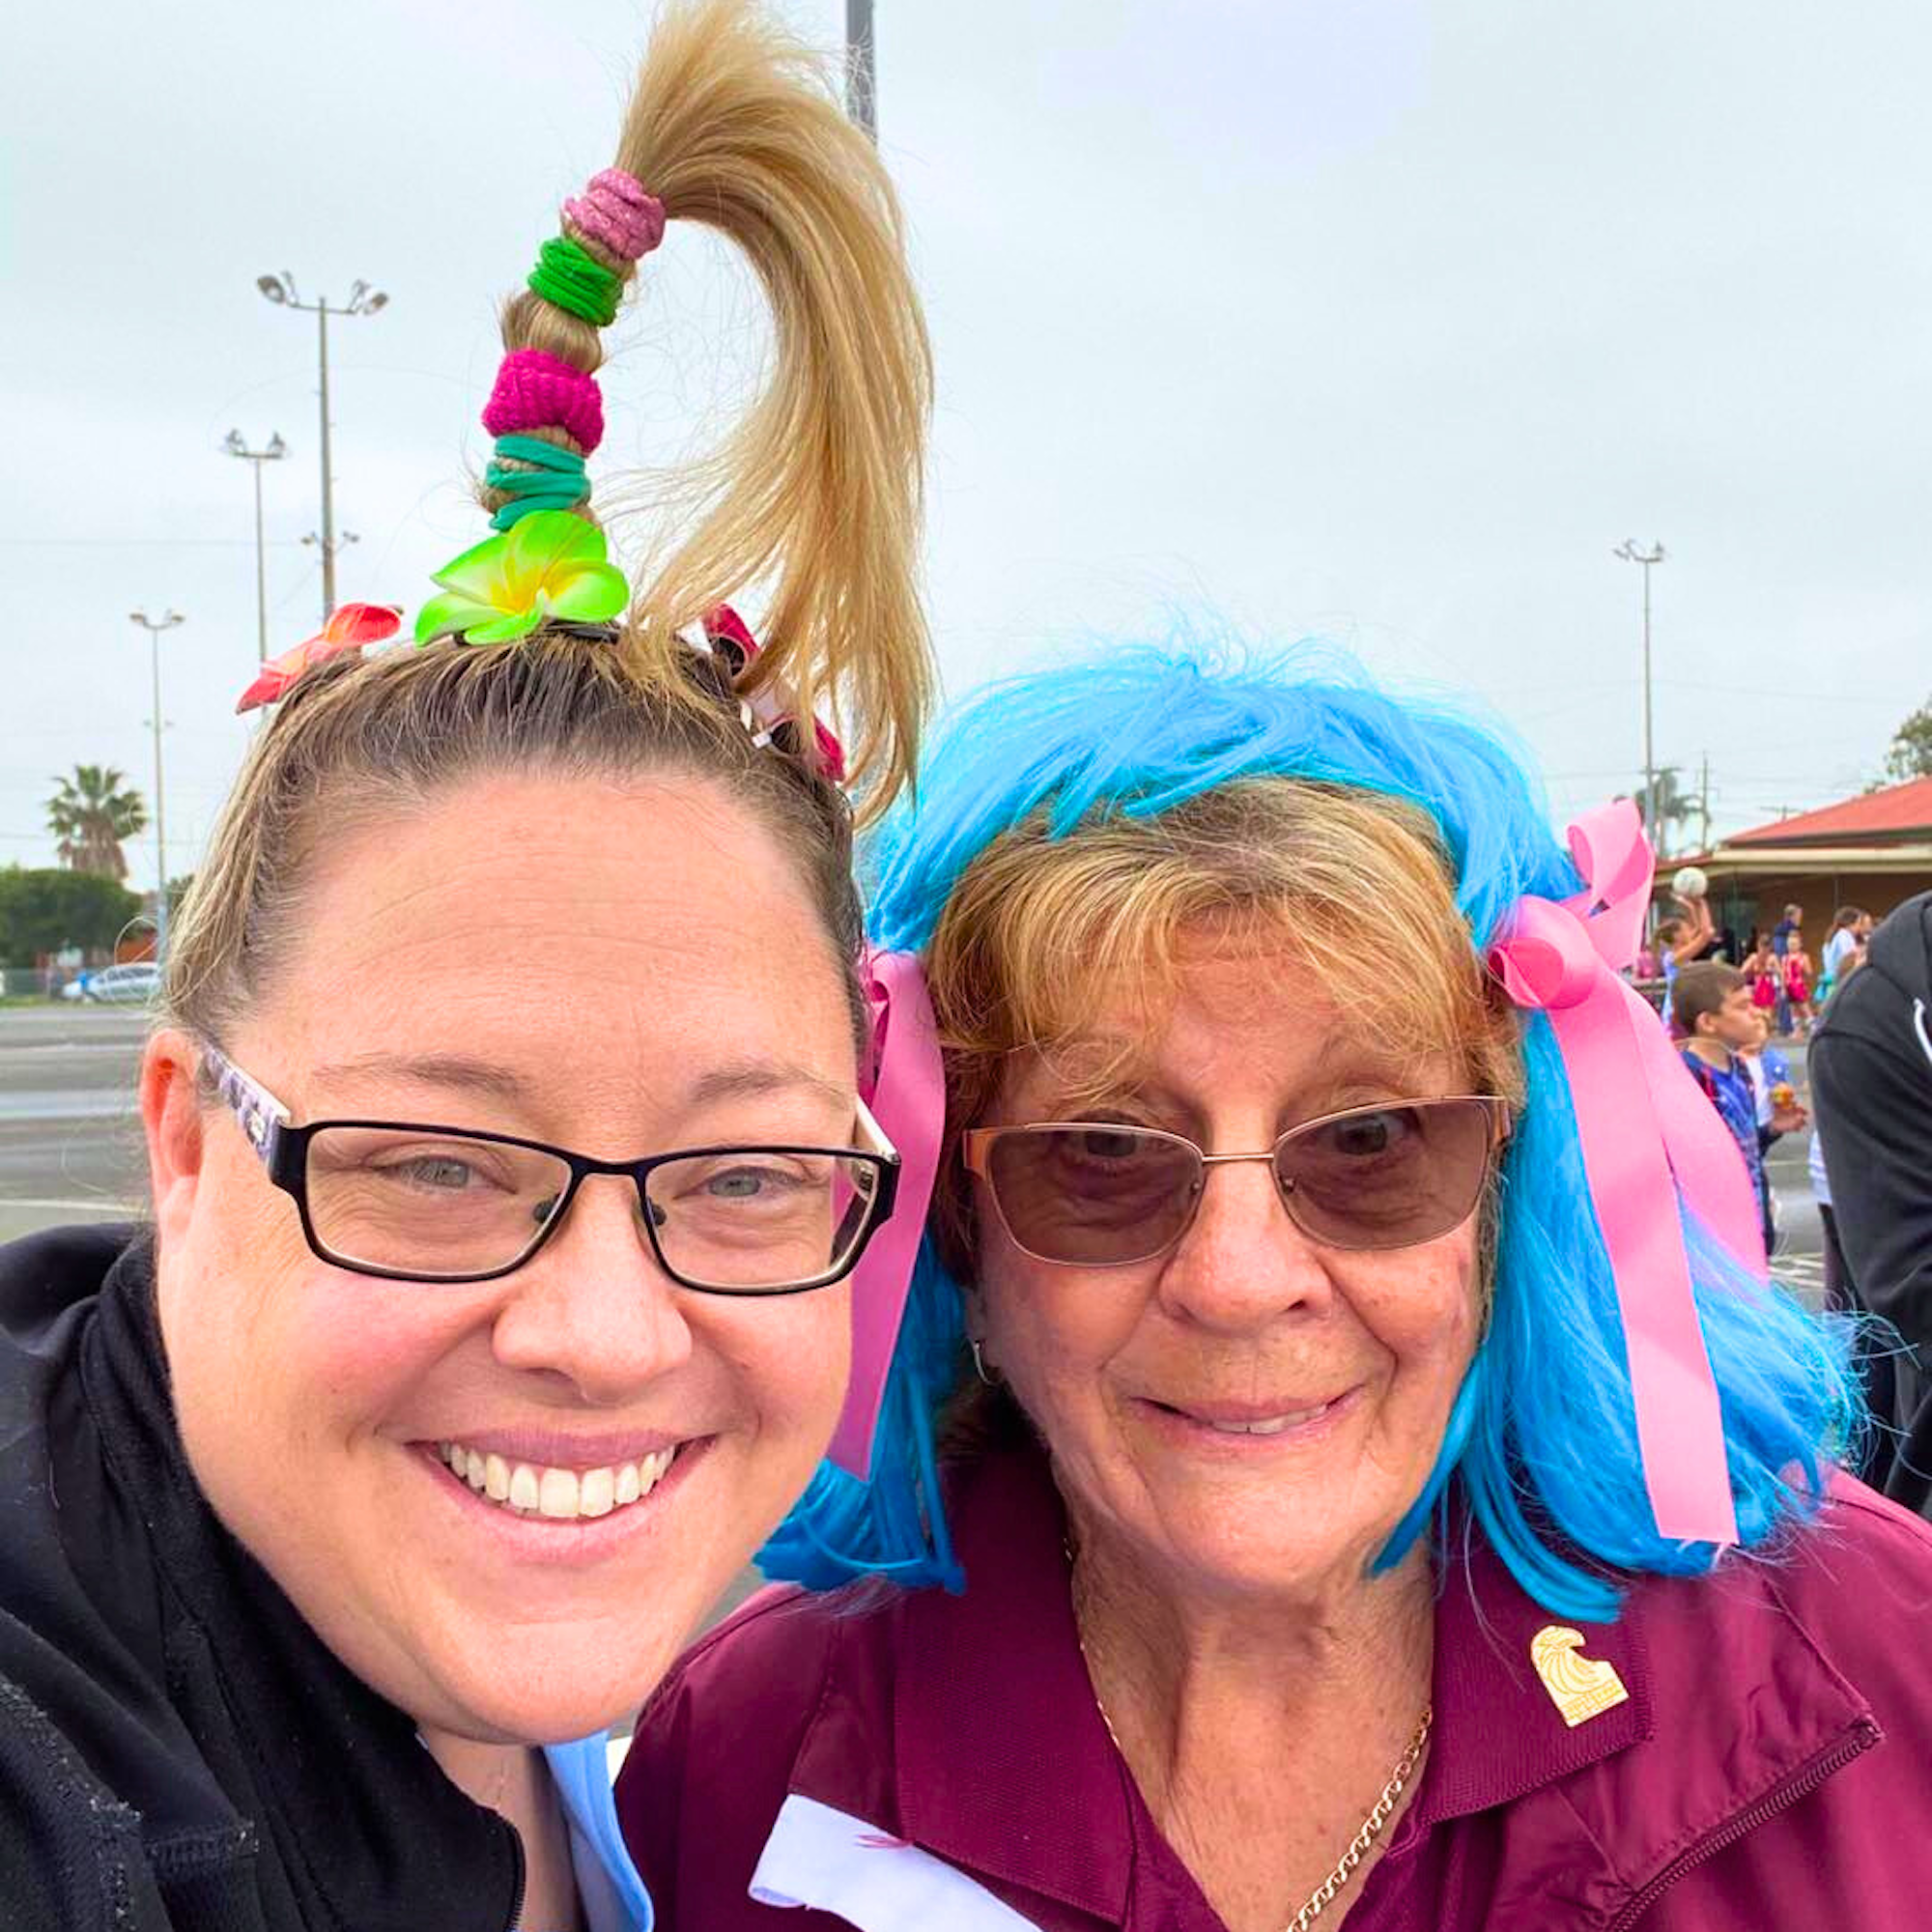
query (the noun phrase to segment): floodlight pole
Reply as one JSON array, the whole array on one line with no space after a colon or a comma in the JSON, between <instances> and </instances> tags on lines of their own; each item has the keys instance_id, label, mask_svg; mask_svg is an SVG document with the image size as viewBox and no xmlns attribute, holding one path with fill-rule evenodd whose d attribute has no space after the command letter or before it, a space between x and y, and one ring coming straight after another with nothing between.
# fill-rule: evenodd
<instances>
[{"instance_id":1,"label":"floodlight pole","mask_svg":"<svg viewBox=\"0 0 1932 1932\"><path fill-rule=\"evenodd\" d=\"M1619 558L1640 565L1642 573L1642 700L1644 769L1645 828L1661 852L1661 828L1657 825L1656 777L1653 727L1651 567L1665 560L1666 553L1661 542L1655 542L1647 552L1637 547L1634 540L1628 539L1612 552Z\"/></svg>"},{"instance_id":2,"label":"floodlight pole","mask_svg":"<svg viewBox=\"0 0 1932 1932\"><path fill-rule=\"evenodd\" d=\"M320 538L323 575L323 621L325 626L336 607L334 558L339 548L335 536L333 513L327 317L331 316L372 315L387 304L388 297L360 280L355 282L345 304L331 304L325 297L309 302L299 299L292 276L285 272L258 277L257 286L265 298L277 304L316 314L318 322L320 440L322 474L322 526Z\"/></svg>"},{"instance_id":3,"label":"floodlight pole","mask_svg":"<svg viewBox=\"0 0 1932 1932\"><path fill-rule=\"evenodd\" d=\"M876 112L876 72L872 0L846 0L846 102L848 115L876 144L877 136Z\"/></svg>"},{"instance_id":4,"label":"floodlight pole","mask_svg":"<svg viewBox=\"0 0 1932 1932\"><path fill-rule=\"evenodd\" d=\"M161 697L159 672L158 635L186 621L171 609L158 619L151 618L143 610L130 613L131 620L147 630L151 639L155 776L155 818L158 882L156 923L156 953L157 965L165 959L168 926L168 883L165 854L165 836Z\"/></svg>"},{"instance_id":5,"label":"floodlight pole","mask_svg":"<svg viewBox=\"0 0 1932 1932\"><path fill-rule=\"evenodd\" d=\"M262 472L265 462L282 459L287 453L286 446L277 432L263 450L250 449L239 430L232 430L222 445L226 454L250 462L253 469L255 525L255 543L258 602L258 662L267 661L267 634L265 547Z\"/></svg>"}]
</instances>

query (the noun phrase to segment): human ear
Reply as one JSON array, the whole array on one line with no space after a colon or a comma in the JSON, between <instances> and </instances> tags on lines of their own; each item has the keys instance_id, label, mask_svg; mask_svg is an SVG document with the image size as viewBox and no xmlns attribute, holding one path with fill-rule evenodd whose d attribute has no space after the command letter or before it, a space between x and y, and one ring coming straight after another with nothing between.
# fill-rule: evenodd
<instances>
[{"instance_id":1,"label":"human ear","mask_svg":"<svg viewBox=\"0 0 1932 1932\"><path fill-rule=\"evenodd\" d=\"M203 1115L195 1085L199 1057L187 1036L176 1029L157 1031L144 1049L139 1079L139 1101L147 1146L152 1198L157 1233L162 1241L185 1235L193 1209L203 1159Z\"/></svg>"}]
</instances>

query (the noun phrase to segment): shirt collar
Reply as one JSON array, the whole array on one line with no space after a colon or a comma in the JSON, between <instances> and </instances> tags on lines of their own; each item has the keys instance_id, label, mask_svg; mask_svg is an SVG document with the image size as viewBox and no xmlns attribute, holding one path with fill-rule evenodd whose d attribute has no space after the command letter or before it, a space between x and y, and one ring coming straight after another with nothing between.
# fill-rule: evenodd
<instances>
[{"instance_id":1,"label":"shirt collar","mask_svg":"<svg viewBox=\"0 0 1932 1932\"><path fill-rule=\"evenodd\" d=\"M895 1725L898 1802L904 1835L961 1864L1118 1923L1124 1913L1134 1842L1125 1769L1114 1750L1093 1694L1072 1616L1064 1546L1065 1514L1043 1455L1033 1449L989 1452L956 1492L952 1514L954 1542L968 1577L963 1596L928 1591L908 1600ZM960 1670L960 1659L980 1660L980 1668Z\"/></svg>"}]
</instances>

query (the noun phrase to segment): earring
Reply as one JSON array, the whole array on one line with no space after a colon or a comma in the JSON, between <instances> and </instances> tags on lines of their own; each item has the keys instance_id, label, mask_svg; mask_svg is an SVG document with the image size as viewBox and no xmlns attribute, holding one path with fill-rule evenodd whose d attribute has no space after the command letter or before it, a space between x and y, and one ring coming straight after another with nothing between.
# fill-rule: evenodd
<instances>
[{"instance_id":1,"label":"earring","mask_svg":"<svg viewBox=\"0 0 1932 1932\"><path fill-rule=\"evenodd\" d=\"M966 1338L971 1354L976 1375L980 1381L989 1387L998 1386L997 1375L989 1374L983 1359L981 1340L969 1334Z\"/></svg>"}]
</instances>

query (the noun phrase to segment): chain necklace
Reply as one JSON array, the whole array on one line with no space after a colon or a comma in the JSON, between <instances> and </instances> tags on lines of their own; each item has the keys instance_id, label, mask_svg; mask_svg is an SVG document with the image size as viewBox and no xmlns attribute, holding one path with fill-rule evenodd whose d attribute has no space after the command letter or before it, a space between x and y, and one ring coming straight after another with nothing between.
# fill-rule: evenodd
<instances>
[{"instance_id":1,"label":"chain necklace","mask_svg":"<svg viewBox=\"0 0 1932 1932\"><path fill-rule=\"evenodd\" d=\"M1425 1705L1416 1728L1376 1802L1331 1871L1288 1924L1284 1932L1306 1932L1348 1884L1387 1825L1429 1742L1433 1724L1433 1706ZM1076 1641L1087 1672L1095 1707L1111 1743L1124 1764L1128 1760L1099 1692L1075 1600L1073 1606ZM1068 1564L1070 1596L1076 1557L1069 1538L1062 1542Z\"/></svg>"}]
</instances>

